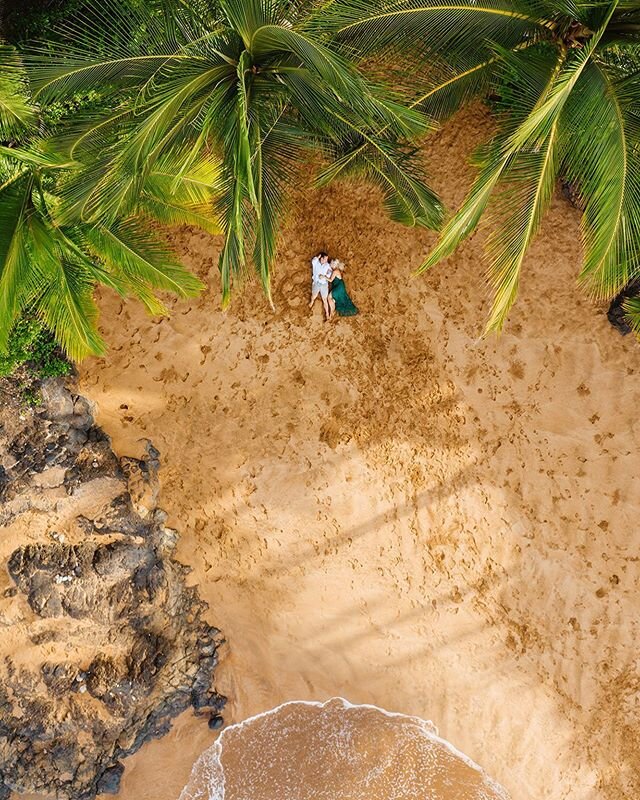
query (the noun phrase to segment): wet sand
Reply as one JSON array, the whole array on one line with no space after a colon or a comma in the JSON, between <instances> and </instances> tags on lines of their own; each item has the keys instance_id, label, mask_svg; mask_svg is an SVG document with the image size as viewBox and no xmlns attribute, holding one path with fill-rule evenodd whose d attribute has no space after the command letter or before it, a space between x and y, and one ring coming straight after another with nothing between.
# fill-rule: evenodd
<instances>
[{"instance_id":1,"label":"wet sand","mask_svg":"<svg viewBox=\"0 0 640 800\"><path fill-rule=\"evenodd\" d=\"M620 337L574 285L579 263L579 214L559 197L525 264L521 298L501 339L478 340L488 309L481 260L482 232L427 276L410 277L435 237L388 223L375 192L361 185L301 196L283 237L274 283L275 314L252 284L222 314L215 266L221 242L185 229L173 237L186 262L210 283L208 293L196 301L173 303L171 319L151 320L134 304L103 298L109 356L83 364L80 388L97 403L98 417L119 454L138 455L149 437L162 453L160 503L181 535L177 557L194 568L191 578L211 607L210 620L222 628L229 642L217 686L230 697L227 721L238 721L293 699L324 700L337 695L435 721L440 734L483 767L518 800L619 800L640 795L640 672L637 664L640 494L637 474L640 349L633 339ZM127 763L121 795L125 800L176 799L196 758L216 735L190 714L164 739L147 745ZM452 122L428 147L434 185L451 207L460 202L473 174L465 159L491 128L485 112L474 110ZM346 262L345 281L362 314L327 326L306 308L310 255L322 247Z\"/></svg>"},{"instance_id":2,"label":"wet sand","mask_svg":"<svg viewBox=\"0 0 640 800\"><path fill-rule=\"evenodd\" d=\"M419 797L434 800L506 800L506 794L475 765L438 737L430 724L414 717L388 714L372 706L352 706L337 697L322 705L293 702L226 729L214 746L198 760L193 775L179 800L337 800L414 800Z\"/></svg>"}]
</instances>

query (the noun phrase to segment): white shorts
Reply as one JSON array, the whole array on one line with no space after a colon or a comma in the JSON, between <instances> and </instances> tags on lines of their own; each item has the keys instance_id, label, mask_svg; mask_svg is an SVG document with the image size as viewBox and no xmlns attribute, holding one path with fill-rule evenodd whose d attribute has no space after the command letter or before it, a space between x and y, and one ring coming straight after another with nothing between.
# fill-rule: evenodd
<instances>
[{"instance_id":1,"label":"white shorts","mask_svg":"<svg viewBox=\"0 0 640 800\"><path fill-rule=\"evenodd\" d=\"M327 281L312 281L312 295L314 296L320 294L323 299L327 299L329 292L329 285Z\"/></svg>"}]
</instances>

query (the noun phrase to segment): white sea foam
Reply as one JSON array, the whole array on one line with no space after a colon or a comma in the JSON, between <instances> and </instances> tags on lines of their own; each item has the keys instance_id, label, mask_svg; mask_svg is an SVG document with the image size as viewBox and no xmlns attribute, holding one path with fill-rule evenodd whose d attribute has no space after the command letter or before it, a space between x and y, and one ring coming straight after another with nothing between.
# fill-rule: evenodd
<instances>
[{"instance_id":1,"label":"white sea foam","mask_svg":"<svg viewBox=\"0 0 640 800\"><path fill-rule=\"evenodd\" d=\"M457 798L460 788L470 800L508 800L508 794L468 757L440 736L433 722L366 704L356 705L339 696L324 703L316 701L290 701L224 729L213 746L200 757L194 766L190 781L181 794L179 800L236 800L227 796L226 778L223 760L236 772L234 782L240 774L243 784L255 787L235 795L242 800L264 793L272 800L298 800L302 795L294 788L302 781L299 772L313 766L304 781L304 798L336 799L335 775L347 775L344 797L371 800L366 794L372 787L385 787L385 800L421 797L434 799ZM297 745L309 733L309 747L301 758L294 753L278 752L278 745L289 740ZM389 720L398 720L398 726L384 726L381 719L367 715L368 733L363 726L363 714L353 714L366 709ZM386 728L392 732L391 746L377 753L378 733ZM316 709L328 717L323 724L315 714L306 720L295 713L306 707ZM266 743L256 751L252 739L263 736L267 735ZM363 746L363 730L372 744L373 753ZM468 770L474 771L473 788L468 794ZM462 764L469 768L461 778ZM464 781L464 787L455 785L457 781ZM270 719L271 723L266 729L263 723ZM352 785L351 774L358 788Z\"/></svg>"}]
</instances>

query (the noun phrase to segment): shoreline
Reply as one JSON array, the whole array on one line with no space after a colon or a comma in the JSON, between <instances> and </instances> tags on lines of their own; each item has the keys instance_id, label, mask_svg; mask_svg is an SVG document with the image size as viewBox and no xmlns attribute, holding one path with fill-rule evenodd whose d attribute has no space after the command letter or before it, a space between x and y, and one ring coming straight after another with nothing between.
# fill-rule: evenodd
<instances>
[{"instance_id":1,"label":"shoreline","mask_svg":"<svg viewBox=\"0 0 640 800\"><path fill-rule=\"evenodd\" d=\"M418 783L437 800L449 798L451 788L457 800L509 800L505 790L489 777L483 769L438 734L432 723L416 717L388 711L369 704L353 704L343 698L334 697L324 702L291 700L277 707L227 727L221 732L213 746L203 753L194 766L190 780L178 800L212 800L235 799L239 783L254 786L249 796L246 785L238 797L254 797L254 791L277 800L299 795L301 782L307 785L305 797L326 797L331 778L318 780L317 774L291 779L294 773L304 773L319 757L321 773L327 775L343 770L347 773L341 787L345 797L361 797L364 790L368 799L388 800L370 785L377 784L381 773L391 771L394 784L409 782L408 795L403 791L402 797L413 798ZM340 744L327 747L326 752L316 753L313 744L318 737L324 741L328 738L325 727L335 731ZM287 744L281 745L281 740L304 740L310 738L292 754ZM262 767L271 773L272 782L263 783ZM420 763L420 754L423 749L429 753L428 763ZM367 744L377 753L372 759L367 756ZM261 767L253 763L252 756L265 760ZM252 772L257 769L260 773L252 783ZM385 752L386 766L382 764L381 749ZM226 739L232 740L225 750ZM384 745L378 740L384 735ZM279 765L271 768L273 760ZM279 779L283 785L274 786Z\"/></svg>"}]
</instances>

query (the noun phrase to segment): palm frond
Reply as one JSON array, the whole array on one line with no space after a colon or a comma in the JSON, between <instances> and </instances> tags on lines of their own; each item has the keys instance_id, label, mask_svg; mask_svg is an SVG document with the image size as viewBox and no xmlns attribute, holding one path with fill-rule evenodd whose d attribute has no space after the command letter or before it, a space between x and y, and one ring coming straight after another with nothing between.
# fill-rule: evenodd
<instances>
[{"instance_id":1,"label":"palm frond","mask_svg":"<svg viewBox=\"0 0 640 800\"><path fill-rule=\"evenodd\" d=\"M547 137L553 125L587 66L599 43L616 8L617 0L613 1L606 9L606 14L600 25L584 47L576 49L565 59L560 60L557 72L547 90L542 95L534 108L505 144L505 152L516 152L519 147L539 143Z\"/></svg>"},{"instance_id":2,"label":"palm frond","mask_svg":"<svg viewBox=\"0 0 640 800\"><path fill-rule=\"evenodd\" d=\"M246 253L245 242L249 235L252 221L250 214L243 214L243 207L248 199L244 183L236 178L233 167L237 159L237 155L231 163L225 163L226 179L223 184L223 188L216 202L216 211L222 222L225 233L225 240L219 260L219 267L222 285L222 303L225 308L230 301L232 284L234 280L240 280L246 271Z\"/></svg>"},{"instance_id":3,"label":"palm frond","mask_svg":"<svg viewBox=\"0 0 640 800\"><path fill-rule=\"evenodd\" d=\"M443 2L439 0L401 0L397 3L386 0L348 0L348 2L334 3L325 8L319 16L317 25L320 30L330 30L338 41L350 43L361 52L379 54L388 51L408 50L423 59L431 59L445 53L449 59L466 52L466 57L482 59L487 43L494 42L510 47L553 28L551 24L540 12L540 7L522 0L511 2L496 0L484 0L480 2Z\"/></svg>"},{"instance_id":4,"label":"palm frond","mask_svg":"<svg viewBox=\"0 0 640 800\"><path fill-rule=\"evenodd\" d=\"M186 157L182 151L174 150L160 157L144 182L144 187L136 205L137 211L146 217L164 225L193 225L212 234L220 234L222 230L219 220L215 216L215 201L221 186L221 166L218 160L201 151L192 157L188 169L182 168Z\"/></svg>"},{"instance_id":5,"label":"palm frond","mask_svg":"<svg viewBox=\"0 0 640 800\"><path fill-rule=\"evenodd\" d=\"M285 213L288 189L295 181L299 174L297 167L305 144L298 131L279 116L267 129L255 146L258 205L255 224L255 241L253 251L253 258L259 278L269 302L272 303L270 282L272 266L276 251L278 234Z\"/></svg>"},{"instance_id":6,"label":"palm frond","mask_svg":"<svg viewBox=\"0 0 640 800\"><path fill-rule=\"evenodd\" d=\"M542 217L548 208L553 194L559 166L558 120L553 123L547 138L540 147L526 152L520 152L510 165L504 176L509 185L492 210L489 220L494 229L487 243L487 252L489 259L488 276L494 290L494 300L490 316L486 325L486 332L501 331L517 295L522 264L527 251L539 228Z\"/></svg>"},{"instance_id":7,"label":"palm frond","mask_svg":"<svg viewBox=\"0 0 640 800\"><path fill-rule=\"evenodd\" d=\"M553 87L559 69L564 62L564 55L538 48L533 48L509 52L494 45L494 52L500 56L500 65L504 78L512 88L510 113L502 117L501 130L488 147L481 148L476 157L476 164L481 168L471 189L460 208L445 225L436 246L417 271L423 272L450 255L477 227L491 200L493 194L500 182L505 180L510 168L516 164L519 153L539 151L539 143L535 142L527 148L516 148L511 143L515 134L528 119L537 106L538 98Z\"/></svg>"},{"instance_id":8,"label":"palm frond","mask_svg":"<svg viewBox=\"0 0 640 800\"><path fill-rule=\"evenodd\" d=\"M56 41L32 44L24 58L35 97L55 99L90 88L103 89L110 86L127 87L136 86L146 81L163 65L172 61L192 62L192 55L176 52L182 43L175 26L167 23L167 18L151 4L119 2L119 0L103 0L99 3L84 4L80 10L59 26ZM60 40L66 43L60 48Z\"/></svg>"},{"instance_id":9,"label":"palm frond","mask_svg":"<svg viewBox=\"0 0 640 800\"><path fill-rule=\"evenodd\" d=\"M127 280L141 281L154 289L169 291L183 297L195 296L203 289L203 284L182 266L170 249L156 236L136 219L130 219L110 226L86 226L83 233L89 249L97 259L108 266L116 275Z\"/></svg>"},{"instance_id":10,"label":"palm frond","mask_svg":"<svg viewBox=\"0 0 640 800\"><path fill-rule=\"evenodd\" d=\"M299 59L302 65L319 76L339 94L348 97L362 80L349 61L311 37L286 27L273 25L265 25L254 32L250 44L250 51L256 60L276 54L290 54Z\"/></svg>"},{"instance_id":11,"label":"palm frond","mask_svg":"<svg viewBox=\"0 0 640 800\"><path fill-rule=\"evenodd\" d=\"M24 166L33 167L38 167L49 171L67 169L74 166L74 162L66 158L60 154L52 151L45 151L35 145L28 149L19 147L7 147L0 144L0 158L7 160L16 162Z\"/></svg>"},{"instance_id":12,"label":"palm frond","mask_svg":"<svg viewBox=\"0 0 640 800\"><path fill-rule=\"evenodd\" d=\"M250 138L249 99L246 80L251 68L251 60L249 52L245 50L240 57L237 70L238 78L237 109L237 147L235 157L236 178L244 184L251 202L255 208L258 202L256 193L251 152Z\"/></svg>"},{"instance_id":13,"label":"palm frond","mask_svg":"<svg viewBox=\"0 0 640 800\"><path fill-rule=\"evenodd\" d=\"M452 216L443 229L436 246L420 266L418 272L424 272L454 252L463 240L467 238L477 227L480 220L488 205L494 191L512 161L514 156L503 158L498 150L494 148L475 180L473 186L459 210Z\"/></svg>"},{"instance_id":14,"label":"palm frond","mask_svg":"<svg viewBox=\"0 0 640 800\"><path fill-rule=\"evenodd\" d=\"M623 306L625 313L625 317L635 334L640 337L640 297L634 297L626 300Z\"/></svg>"},{"instance_id":15,"label":"palm frond","mask_svg":"<svg viewBox=\"0 0 640 800\"><path fill-rule=\"evenodd\" d=\"M50 229L45 221L35 216L30 219L30 229L32 236L32 252L37 255L32 264L35 278L29 305L53 333L58 342L72 360L78 361L89 355L102 355L105 351L105 345L97 329L98 310L94 298L95 276L87 271L84 263L76 261L60 244L60 240Z\"/></svg>"},{"instance_id":16,"label":"palm frond","mask_svg":"<svg viewBox=\"0 0 640 800\"><path fill-rule=\"evenodd\" d=\"M345 153L341 154L316 177L316 185L322 187L337 179L365 178L378 187L382 193L384 207L392 220L411 227L416 225L434 229L440 226L443 216L443 207L437 195L428 188L419 160L413 154L402 149L391 141L366 139Z\"/></svg>"},{"instance_id":17,"label":"palm frond","mask_svg":"<svg viewBox=\"0 0 640 800\"><path fill-rule=\"evenodd\" d=\"M35 121L35 113L28 99L25 73L19 56L15 48L0 43L0 141L7 141L17 136L23 131L33 125Z\"/></svg>"},{"instance_id":18,"label":"palm frond","mask_svg":"<svg viewBox=\"0 0 640 800\"><path fill-rule=\"evenodd\" d=\"M428 87L412 103L412 107L419 109L431 119L442 121L449 117L462 106L475 99L486 97L496 82L496 75L500 74L508 51L495 44L481 60L469 58L458 59L455 65L449 63L435 64L430 74ZM521 43L512 49L513 53L534 48L540 45L535 38Z\"/></svg>"},{"instance_id":19,"label":"palm frond","mask_svg":"<svg viewBox=\"0 0 640 800\"><path fill-rule=\"evenodd\" d=\"M609 298L618 293L631 278L640 274L640 164L638 157L640 142L640 125L632 119L637 109L637 93L632 91L628 82L618 80L603 66L592 63L578 85L564 116L565 151L564 162L566 175L576 188L585 209L582 220L584 248L584 263L580 278L597 298Z\"/></svg>"},{"instance_id":20,"label":"palm frond","mask_svg":"<svg viewBox=\"0 0 640 800\"><path fill-rule=\"evenodd\" d=\"M282 12L286 4L280 0L279 2L259 0L220 0L220 5L231 27L239 33L243 40L245 47L250 51L252 41L257 31L266 26L273 26L281 21Z\"/></svg>"},{"instance_id":21,"label":"palm frond","mask_svg":"<svg viewBox=\"0 0 640 800\"><path fill-rule=\"evenodd\" d=\"M32 198L33 178L29 173L18 172L0 187L0 350L6 350L8 338L17 317L25 302L25 296L31 283L31 261L27 243L29 236L28 219L33 210Z\"/></svg>"}]
</instances>

